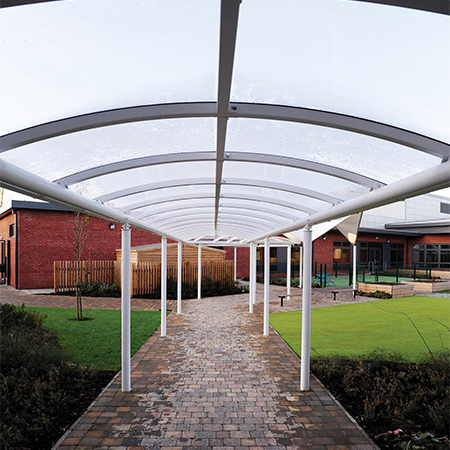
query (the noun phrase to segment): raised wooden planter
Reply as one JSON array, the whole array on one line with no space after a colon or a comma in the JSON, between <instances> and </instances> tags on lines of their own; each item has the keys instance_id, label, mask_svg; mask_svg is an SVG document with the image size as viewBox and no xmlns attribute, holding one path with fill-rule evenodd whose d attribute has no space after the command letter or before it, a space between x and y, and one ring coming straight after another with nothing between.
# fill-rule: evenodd
<instances>
[{"instance_id":1,"label":"raised wooden planter","mask_svg":"<svg viewBox=\"0 0 450 450\"><path fill-rule=\"evenodd\" d=\"M358 283L358 290L364 292L368 293L372 293L378 291L386 292L392 296L392 298L410 296L414 295L414 287L410 284L396 283L376 282L370 283Z\"/></svg>"},{"instance_id":2,"label":"raised wooden planter","mask_svg":"<svg viewBox=\"0 0 450 450\"><path fill-rule=\"evenodd\" d=\"M403 283L411 284L415 293L430 293L437 292L445 290L450 290L450 280L419 280L415 281L404 281Z\"/></svg>"}]
</instances>

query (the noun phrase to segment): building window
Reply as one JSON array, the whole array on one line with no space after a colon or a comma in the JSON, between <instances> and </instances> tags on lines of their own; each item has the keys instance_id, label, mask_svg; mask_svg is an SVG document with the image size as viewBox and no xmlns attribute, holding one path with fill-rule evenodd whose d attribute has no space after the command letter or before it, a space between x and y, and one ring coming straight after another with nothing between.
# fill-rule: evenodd
<instances>
[{"instance_id":1,"label":"building window","mask_svg":"<svg viewBox=\"0 0 450 450\"><path fill-rule=\"evenodd\" d=\"M413 263L419 265L419 267L423 267L426 265L430 265L432 269L450 269L450 244L415 244L413 247Z\"/></svg>"},{"instance_id":2,"label":"building window","mask_svg":"<svg viewBox=\"0 0 450 450\"><path fill-rule=\"evenodd\" d=\"M333 262L340 263L348 263L350 262L351 248L350 250L351 245L350 242L346 241L334 241L333 246Z\"/></svg>"},{"instance_id":3,"label":"building window","mask_svg":"<svg viewBox=\"0 0 450 450\"><path fill-rule=\"evenodd\" d=\"M277 248L270 248L270 263L277 263Z\"/></svg>"},{"instance_id":4,"label":"building window","mask_svg":"<svg viewBox=\"0 0 450 450\"><path fill-rule=\"evenodd\" d=\"M404 260L404 244L400 243L391 243L390 246L390 263L393 264L403 264Z\"/></svg>"},{"instance_id":5,"label":"building window","mask_svg":"<svg viewBox=\"0 0 450 450\"><path fill-rule=\"evenodd\" d=\"M11 224L10 226L9 224L9 237L14 237L15 235L15 224Z\"/></svg>"},{"instance_id":6,"label":"building window","mask_svg":"<svg viewBox=\"0 0 450 450\"><path fill-rule=\"evenodd\" d=\"M442 203L441 201L440 206L440 212L446 214L450 214L450 203Z\"/></svg>"}]
</instances>

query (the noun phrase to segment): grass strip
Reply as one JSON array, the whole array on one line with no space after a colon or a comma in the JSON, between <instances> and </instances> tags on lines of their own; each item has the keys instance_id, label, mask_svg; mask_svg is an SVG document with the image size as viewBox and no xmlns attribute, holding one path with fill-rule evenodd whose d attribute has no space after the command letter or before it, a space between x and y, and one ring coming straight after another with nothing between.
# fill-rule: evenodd
<instances>
[{"instance_id":1,"label":"grass strip","mask_svg":"<svg viewBox=\"0 0 450 450\"><path fill-rule=\"evenodd\" d=\"M56 333L68 359L72 362L82 366L90 367L96 370L111 370L118 371L121 367L121 310L93 309L83 309L83 316L90 319L82 321L70 320L76 317L75 308L46 307L27 307L27 309L38 312L47 316L44 322L44 327ZM131 310L131 354L133 355L148 339L160 325L161 312L157 311L149 311Z\"/></svg>"},{"instance_id":2,"label":"grass strip","mask_svg":"<svg viewBox=\"0 0 450 450\"><path fill-rule=\"evenodd\" d=\"M378 300L352 304L313 308L311 316L311 358L316 359L337 355L353 358L379 350L400 353L411 362L418 362L429 355L428 346L432 352L449 351L450 302L448 298L415 296L401 298ZM301 310L270 314L270 323L295 352L300 356Z\"/></svg>"}]
</instances>

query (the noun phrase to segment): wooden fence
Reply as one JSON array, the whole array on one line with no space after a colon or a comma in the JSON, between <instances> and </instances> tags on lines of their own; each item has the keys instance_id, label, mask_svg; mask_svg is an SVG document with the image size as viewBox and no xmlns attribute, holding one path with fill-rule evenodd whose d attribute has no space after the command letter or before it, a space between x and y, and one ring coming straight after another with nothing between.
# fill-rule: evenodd
<instances>
[{"instance_id":1,"label":"wooden fence","mask_svg":"<svg viewBox=\"0 0 450 450\"><path fill-rule=\"evenodd\" d=\"M80 278L81 282L101 282L107 284L113 284L115 279L115 269L116 261L80 261ZM77 261L54 261L54 287L55 293L71 291L74 291L77 285L78 277Z\"/></svg>"},{"instance_id":2,"label":"wooden fence","mask_svg":"<svg viewBox=\"0 0 450 450\"><path fill-rule=\"evenodd\" d=\"M131 296L144 295L154 295L159 293L161 281L161 263L147 262L145 263L132 263L131 268ZM110 284L116 284L120 289L121 281L121 273L119 261L83 261L81 266L81 281L100 282ZM234 261L204 261L202 265L202 289L216 289L231 286L234 282ZM56 293L74 290L77 283L77 274L76 261L54 261L54 287ZM182 284L189 289L196 289L197 283L198 263L186 261L182 265ZM170 262L167 266L168 293L176 292L177 280L177 263Z\"/></svg>"}]
</instances>

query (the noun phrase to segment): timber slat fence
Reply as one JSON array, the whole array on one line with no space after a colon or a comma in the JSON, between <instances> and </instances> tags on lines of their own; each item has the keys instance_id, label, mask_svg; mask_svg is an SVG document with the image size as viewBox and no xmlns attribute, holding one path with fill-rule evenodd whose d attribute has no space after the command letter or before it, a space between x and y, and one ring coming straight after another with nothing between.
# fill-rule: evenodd
<instances>
[{"instance_id":1,"label":"timber slat fence","mask_svg":"<svg viewBox=\"0 0 450 450\"><path fill-rule=\"evenodd\" d=\"M114 268L117 261L80 261L80 278L81 282L92 282L96 281L107 284L114 284L115 272ZM54 287L55 293L63 292L74 291L76 287L78 279L77 272L77 261L54 261Z\"/></svg>"},{"instance_id":2,"label":"timber slat fence","mask_svg":"<svg viewBox=\"0 0 450 450\"><path fill-rule=\"evenodd\" d=\"M161 278L161 263L151 262L131 263L131 296L155 294L160 290ZM81 265L81 282L100 282L108 284L116 284L120 289L121 281L120 263L116 261L83 261ZM232 285L234 281L234 261L204 261L202 265L202 289L215 289ZM76 261L54 261L54 285L55 293L75 290L77 282L77 270ZM182 265L182 282L184 286L197 287L198 263L186 261ZM167 267L168 291L176 288L178 267L176 262L168 262Z\"/></svg>"}]
</instances>

